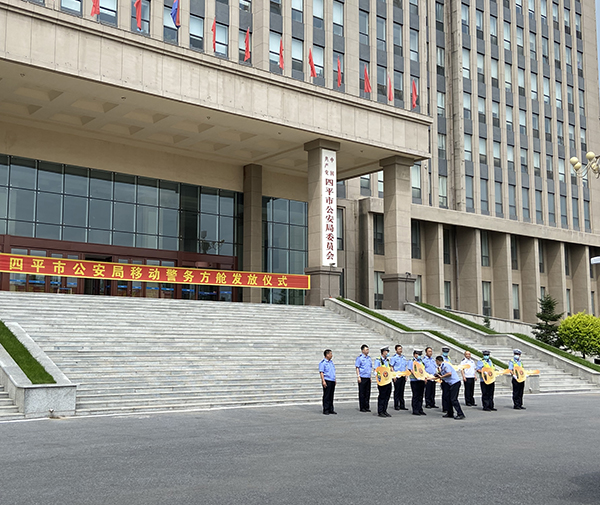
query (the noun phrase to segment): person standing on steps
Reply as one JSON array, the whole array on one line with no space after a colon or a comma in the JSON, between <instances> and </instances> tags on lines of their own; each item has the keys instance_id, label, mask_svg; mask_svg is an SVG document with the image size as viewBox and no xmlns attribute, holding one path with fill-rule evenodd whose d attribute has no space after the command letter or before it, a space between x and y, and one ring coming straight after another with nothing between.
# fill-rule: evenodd
<instances>
[{"instance_id":1,"label":"person standing on steps","mask_svg":"<svg viewBox=\"0 0 600 505\"><path fill-rule=\"evenodd\" d=\"M489 350L484 350L482 360L479 360L476 366L476 372L481 375L480 386L481 387L483 411L494 411L498 410L494 406L494 399L495 383L487 384L484 382L482 370L485 367L490 367L494 370L494 365L491 359Z\"/></svg>"},{"instance_id":2,"label":"person standing on steps","mask_svg":"<svg viewBox=\"0 0 600 505\"><path fill-rule=\"evenodd\" d=\"M333 404L334 398L334 394L336 383L336 377L335 366L332 360L332 352L329 348L324 351L324 358L319 365L319 369L323 391L323 415L338 414L334 410Z\"/></svg>"},{"instance_id":3,"label":"person standing on steps","mask_svg":"<svg viewBox=\"0 0 600 505\"><path fill-rule=\"evenodd\" d=\"M525 382L518 382L516 379L516 375L514 371L514 367L515 365L523 367L523 364L521 360L521 351L518 349L514 349L513 354L513 358L510 360L508 369L511 371L512 377L512 388L513 408L517 410L522 410L526 409L523 405L523 398L524 388Z\"/></svg>"},{"instance_id":4,"label":"person standing on steps","mask_svg":"<svg viewBox=\"0 0 600 505\"><path fill-rule=\"evenodd\" d=\"M392 417L387 411L392 388L391 382L383 386L378 384L378 417ZM386 367L391 370L390 359L387 357L389 352L389 347L385 347L380 350L381 356L375 360L375 368L382 367Z\"/></svg>"},{"instance_id":5,"label":"person standing on steps","mask_svg":"<svg viewBox=\"0 0 600 505\"><path fill-rule=\"evenodd\" d=\"M402 376L393 379L394 387L394 410L408 410L405 406L404 394L406 381L406 377ZM390 363L394 372L402 372L407 370L408 361L402 353L403 348L399 343L395 347L396 354L390 359Z\"/></svg>"},{"instance_id":6,"label":"person standing on steps","mask_svg":"<svg viewBox=\"0 0 600 505\"><path fill-rule=\"evenodd\" d=\"M436 381L427 381L425 385L425 408L438 408L435 404L436 385ZM425 356L422 360L425 367L425 370L428 374L433 375L437 372L437 368L435 359L433 357L433 352L431 347L427 347L425 350Z\"/></svg>"},{"instance_id":7,"label":"person standing on steps","mask_svg":"<svg viewBox=\"0 0 600 505\"><path fill-rule=\"evenodd\" d=\"M476 364L474 360L473 360L469 351L464 351L464 358L460 364L463 365L470 365L470 367L465 369L461 370L462 377L464 385L464 390L465 406L477 406L474 398L475 378L476 374L475 370L476 368Z\"/></svg>"},{"instance_id":8,"label":"person standing on steps","mask_svg":"<svg viewBox=\"0 0 600 505\"><path fill-rule=\"evenodd\" d=\"M442 417L447 418L453 418L457 420L465 419L465 417L460 405L458 398L461 382L458 373L449 362L445 362L443 356L437 356L435 361L440 371L435 375L445 383L446 383L448 388L448 408L447 413ZM454 411L456 411L457 416L454 418Z\"/></svg>"},{"instance_id":9,"label":"person standing on steps","mask_svg":"<svg viewBox=\"0 0 600 505\"><path fill-rule=\"evenodd\" d=\"M425 415L427 414L423 411L423 397L425 389L426 380L418 379L412 373L410 376L410 382L412 394L412 415ZM417 362L424 366L422 358L422 350L413 350L413 359L408 364L407 369L412 372L416 361Z\"/></svg>"},{"instance_id":10,"label":"person standing on steps","mask_svg":"<svg viewBox=\"0 0 600 505\"><path fill-rule=\"evenodd\" d=\"M450 404L449 387L450 387L446 381L442 381L440 385L442 393L441 400L443 413L448 412L449 404ZM442 347L442 353L443 361L447 363L452 364L449 356L450 349L447 347Z\"/></svg>"},{"instance_id":11,"label":"person standing on steps","mask_svg":"<svg viewBox=\"0 0 600 505\"><path fill-rule=\"evenodd\" d=\"M364 344L361 347L361 354L356 358L355 365L357 377L359 397L359 404L360 412L371 412L370 408L371 380L373 365L371 358L369 356L369 349L368 345Z\"/></svg>"}]
</instances>

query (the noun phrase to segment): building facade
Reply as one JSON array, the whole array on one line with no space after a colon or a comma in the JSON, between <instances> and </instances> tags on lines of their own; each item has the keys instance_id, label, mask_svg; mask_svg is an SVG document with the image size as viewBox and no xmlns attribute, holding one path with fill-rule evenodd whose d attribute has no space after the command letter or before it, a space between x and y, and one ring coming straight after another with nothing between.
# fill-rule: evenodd
<instances>
[{"instance_id":1,"label":"building facade","mask_svg":"<svg viewBox=\"0 0 600 505\"><path fill-rule=\"evenodd\" d=\"M0 241L3 252L130 263L312 274L311 293L155 283L138 283L2 273L1 289L282 303L316 303L339 291L370 306L397 307L414 298L440 306L511 319L534 321L538 298L544 291L557 298L565 312L596 311L597 276L588 259L600 248L598 186L570 171L569 157L582 157L600 135L594 6L576 1L433 1L403 0L317 1L183 0L175 10L171 1L99 0L97 15L93 0L0 0ZM324 151L337 153L338 265L321 261L319 230L323 215L316 189L321 182L321 156Z\"/></svg>"}]
</instances>

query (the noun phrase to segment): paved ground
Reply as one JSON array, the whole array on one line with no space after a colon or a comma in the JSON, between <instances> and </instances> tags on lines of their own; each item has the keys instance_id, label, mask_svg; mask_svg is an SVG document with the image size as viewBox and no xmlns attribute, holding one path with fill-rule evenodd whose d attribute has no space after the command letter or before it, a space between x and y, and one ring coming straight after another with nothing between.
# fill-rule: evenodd
<instances>
[{"instance_id":1,"label":"paved ground","mask_svg":"<svg viewBox=\"0 0 600 505\"><path fill-rule=\"evenodd\" d=\"M438 411L421 418L402 412L388 420L357 412L356 404L337 404L338 416L323 416L317 406L244 409L123 417L81 418L0 424L0 504L5 505L53 504L65 505L236 504L247 505L405 503L424 504L502 505L600 504L600 394L550 396L525 396L527 411L513 411L507 398L497 399L498 413L488 413L472 408L466 409L466 421L443 419Z\"/></svg>"}]
</instances>

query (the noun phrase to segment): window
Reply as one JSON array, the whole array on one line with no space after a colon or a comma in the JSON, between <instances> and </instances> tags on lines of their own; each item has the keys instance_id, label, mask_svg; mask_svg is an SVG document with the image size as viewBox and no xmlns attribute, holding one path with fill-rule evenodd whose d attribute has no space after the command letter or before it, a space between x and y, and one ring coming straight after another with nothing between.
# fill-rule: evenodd
<instances>
[{"instance_id":1,"label":"window","mask_svg":"<svg viewBox=\"0 0 600 505\"><path fill-rule=\"evenodd\" d=\"M539 271L540 273L544 273L545 269L545 263L544 252L543 241L539 239L538 240L538 257Z\"/></svg>"},{"instance_id":2,"label":"window","mask_svg":"<svg viewBox=\"0 0 600 505\"><path fill-rule=\"evenodd\" d=\"M570 14L570 10L565 7L564 10L564 15L565 33L570 34L571 34L571 29Z\"/></svg>"},{"instance_id":3,"label":"window","mask_svg":"<svg viewBox=\"0 0 600 505\"><path fill-rule=\"evenodd\" d=\"M544 102L546 104L550 104L550 82L548 78L544 77L543 82Z\"/></svg>"},{"instance_id":4,"label":"window","mask_svg":"<svg viewBox=\"0 0 600 505\"><path fill-rule=\"evenodd\" d=\"M540 138L539 127L539 114L535 113L532 113L532 133L533 137L538 139Z\"/></svg>"},{"instance_id":5,"label":"window","mask_svg":"<svg viewBox=\"0 0 600 505\"><path fill-rule=\"evenodd\" d=\"M215 26L216 30L215 39L215 54L226 57L228 57L228 26L216 22Z\"/></svg>"},{"instance_id":6,"label":"window","mask_svg":"<svg viewBox=\"0 0 600 505\"><path fill-rule=\"evenodd\" d=\"M251 12L251 0L239 0L239 8L241 11L250 12Z\"/></svg>"},{"instance_id":7,"label":"window","mask_svg":"<svg viewBox=\"0 0 600 505\"><path fill-rule=\"evenodd\" d=\"M509 63L505 63L505 90L509 92L512 92L512 67Z\"/></svg>"},{"instance_id":8,"label":"window","mask_svg":"<svg viewBox=\"0 0 600 505\"><path fill-rule=\"evenodd\" d=\"M472 136L469 134L465 134L464 139L464 144L465 160L468 161L472 161Z\"/></svg>"},{"instance_id":9,"label":"window","mask_svg":"<svg viewBox=\"0 0 600 505\"><path fill-rule=\"evenodd\" d=\"M558 70L562 69L561 68L561 64L560 60L561 58L560 49L560 45L558 42L554 42L554 48L555 68Z\"/></svg>"},{"instance_id":10,"label":"window","mask_svg":"<svg viewBox=\"0 0 600 505\"><path fill-rule=\"evenodd\" d=\"M502 198L502 183L497 181L496 183L495 181L495 212L497 216L502 216L503 211Z\"/></svg>"},{"instance_id":11,"label":"window","mask_svg":"<svg viewBox=\"0 0 600 505\"><path fill-rule=\"evenodd\" d=\"M382 277L385 273L376 271L374 273L374 309L381 309L383 301L383 282Z\"/></svg>"},{"instance_id":12,"label":"window","mask_svg":"<svg viewBox=\"0 0 600 505\"><path fill-rule=\"evenodd\" d=\"M461 18L462 32L468 35L469 33L469 8L466 4L461 4Z\"/></svg>"},{"instance_id":13,"label":"window","mask_svg":"<svg viewBox=\"0 0 600 505\"><path fill-rule=\"evenodd\" d=\"M534 32L530 32L529 40L530 50L530 58L533 59L537 59L536 50L536 35Z\"/></svg>"},{"instance_id":14,"label":"window","mask_svg":"<svg viewBox=\"0 0 600 505\"><path fill-rule=\"evenodd\" d=\"M410 15L415 16L419 16L418 0L409 0L409 11Z\"/></svg>"},{"instance_id":15,"label":"window","mask_svg":"<svg viewBox=\"0 0 600 505\"><path fill-rule=\"evenodd\" d=\"M386 103L387 101L387 72L386 67L378 65L377 68L377 97L379 102Z\"/></svg>"},{"instance_id":16,"label":"window","mask_svg":"<svg viewBox=\"0 0 600 505\"><path fill-rule=\"evenodd\" d=\"M413 199L421 199L421 163L417 163L412 166L411 171L412 196Z\"/></svg>"},{"instance_id":17,"label":"window","mask_svg":"<svg viewBox=\"0 0 600 505\"><path fill-rule=\"evenodd\" d=\"M534 175L537 177L541 177L541 166L540 153L536 152L533 153L533 157Z\"/></svg>"},{"instance_id":18,"label":"window","mask_svg":"<svg viewBox=\"0 0 600 505\"><path fill-rule=\"evenodd\" d=\"M393 34L394 56L403 56L403 29L402 25L398 23L393 23Z\"/></svg>"},{"instance_id":19,"label":"window","mask_svg":"<svg viewBox=\"0 0 600 505\"><path fill-rule=\"evenodd\" d=\"M251 61L251 50L250 52L250 59L245 61L245 46L246 30L239 30L238 47L238 59L239 63L251 65L252 59ZM249 39L249 45L250 51L252 47L252 33L249 33L248 37Z\"/></svg>"},{"instance_id":20,"label":"window","mask_svg":"<svg viewBox=\"0 0 600 505\"><path fill-rule=\"evenodd\" d=\"M575 18L576 37L581 40L582 39L581 20L581 14L577 13L576 12L575 17Z\"/></svg>"},{"instance_id":21,"label":"window","mask_svg":"<svg viewBox=\"0 0 600 505\"><path fill-rule=\"evenodd\" d=\"M270 12L277 15L281 16L282 12L281 0L270 0Z\"/></svg>"},{"instance_id":22,"label":"window","mask_svg":"<svg viewBox=\"0 0 600 505\"><path fill-rule=\"evenodd\" d=\"M324 29L324 7L323 0L313 0L313 24L314 28L319 29Z\"/></svg>"},{"instance_id":23,"label":"window","mask_svg":"<svg viewBox=\"0 0 600 505\"><path fill-rule=\"evenodd\" d=\"M553 138L552 133L552 127L551 118L545 117L545 137L546 141L551 142Z\"/></svg>"},{"instance_id":24,"label":"window","mask_svg":"<svg viewBox=\"0 0 600 505\"><path fill-rule=\"evenodd\" d=\"M292 46L291 50L292 62L292 71L303 72L303 41L299 39L292 38ZM278 59L279 57L279 48L278 50Z\"/></svg>"},{"instance_id":25,"label":"window","mask_svg":"<svg viewBox=\"0 0 600 505\"><path fill-rule=\"evenodd\" d=\"M499 103L497 102L492 102L492 114L493 126L497 128L500 128L500 120L499 107Z\"/></svg>"},{"instance_id":26,"label":"window","mask_svg":"<svg viewBox=\"0 0 600 505\"><path fill-rule=\"evenodd\" d=\"M506 130L509 131L514 131L513 122L513 107L511 106L506 106Z\"/></svg>"},{"instance_id":27,"label":"window","mask_svg":"<svg viewBox=\"0 0 600 505\"><path fill-rule=\"evenodd\" d=\"M344 3L334 0L333 3L333 31L334 35L344 36Z\"/></svg>"},{"instance_id":28,"label":"window","mask_svg":"<svg viewBox=\"0 0 600 505\"><path fill-rule=\"evenodd\" d=\"M137 33L145 35L149 35L150 7L150 0L141 0L141 29L138 28L137 23L136 10L134 5L136 0L132 0L132 6L131 10L132 14L131 19L131 30ZM61 7L69 12L70 12L71 7L75 7L75 4L81 4L81 2L74 0L75 1L67 0L62 0ZM65 8L66 3L70 5L69 9Z\"/></svg>"},{"instance_id":29,"label":"window","mask_svg":"<svg viewBox=\"0 0 600 505\"><path fill-rule=\"evenodd\" d=\"M476 35L479 40L484 40L484 35L483 16L483 12L479 10L476 10Z\"/></svg>"},{"instance_id":30,"label":"window","mask_svg":"<svg viewBox=\"0 0 600 505\"><path fill-rule=\"evenodd\" d=\"M339 58L340 65L340 69L341 77L340 81L343 85L344 81L344 54L339 52L333 51L333 67L335 71L335 76L334 80L336 88L337 88L337 78L338 60Z\"/></svg>"},{"instance_id":31,"label":"window","mask_svg":"<svg viewBox=\"0 0 600 505\"><path fill-rule=\"evenodd\" d=\"M560 29L558 17L558 5L554 3L552 5L552 11L553 25L555 30L559 30Z\"/></svg>"},{"instance_id":32,"label":"window","mask_svg":"<svg viewBox=\"0 0 600 505\"><path fill-rule=\"evenodd\" d=\"M410 31L410 60L417 62L419 61L419 31L412 29Z\"/></svg>"},{"instance_id":33,"label":"window","mask_svg":"<svg viewBox=\"0 0 600 505\"><path fill-rule=\"evenodd\" d=\"M451 282L449 281L444 281L444 305L445 309L450 309L452 308L451 303Z\"/></svg>"},{"instance_id":34,"label":"window","mask_svg":"<svg viewBox=\"0 0 600 505\"><path fill-rule=\"evenodd\" d=\"M491 44L497 45L498 41L497 32L497 18L491 15L490 20L490 36Z\"/></svg>"},{"instance_id":35,"label":"window","mask_svg":"<svg viewBox=\"0 0 600 505\"><path fill-rule=\"evenodd\" d=\"M411 252L411 257L414 259L421 259L421 236L420 221L412 220L411 223L411 245L412 243Z\"/></svg>"},{"instance_id":36,"label":"window","mask_svg":"<svg viewBox=\"0 0 600 505\"><path fill-rule=\"evenodd\" d=\"M363 196L371 196L371 182L370 175L363 175L360 179L360 194Z\"/></svg>"},{"instance_id":37,"label":"window","mask_svg":"<svg viewBox=\"0 0 600 505\"><path fill-rule=\"evenodd\" d=\"M522 194L523 216L523 220L528 221L530 220L530 210L529 193L529 189L527 188L522 188Z\"/></svg>"},{"instance_id":38,"label":"window","mask_svg":"<svg viewBox=\"0 0 600 505\"><path fill-rule=\"evenodd\" d=\"M565 50L566 59L565 60L567 73L571 74L573 73L572 62L572 49L566 45Z\"/></svg>"},{"instance_id":39,"label":"window","mask_svg":"<svg viewBox=\"0 0 600 505\"><path fill-rule=\"evenodd\" d=\"M438 75L445 76L445 52L444 48L438 47L436 47L436 60L437 64L436 66Z\"/></svg>"},{"instance_id":40,"label":"window","mask_svg":"<svg viewBox=\"0 0 600 505\"><path fill-rule=\"evenodd\" d=\"M447 228L443 228L443 260L444 264L451 264L451 256L450 249L451 251L450 238L450 230Z\"/></svg>"},{"instance_id":41,"label":"window","mask_svg":"<svg viewBox=\"0 0 600 505\"><path fill-rule=\"evenodd\" d=\"M291 10L292 16L292 21L299 23L303 23L303 0L292 0L292 6L291 4L292 12ZM335 18L335 2L334 3L334 20ZM335 34L335 27L334 32Z\"/></svg>"},{"instance_id":42,"label":"window","mask_svg":"<svg viewBox=\"0 0 600 505\"><path fill-rule=\"evenodd\" d=\"M344 212L343 208L337 208L337 250L344 250ZM339 181L342 182L344 181Z\"/></svg>"},{"instance_id":43,"label":"window","mask_svg":"<svg viewBox=\"0 0 600 505\"><path fill-rule=\"evenodd\" d=\"M511 41L510 24L505 21L503 27L504 25L504 48L509 51L511 50Z\"/></svg>"},{"instance_id":44,"label":"window","mask_svg":"<svg viewBox=\"0 0 600 505\"><path fill-rule=\"evenodd\" d=\"M440 117L445 117L446 113L445 106L445 93L438 91L437 94L437 115Z\"/></svg>"},{"instance_id":45,"label":"window","mask_svg":"<svg viewBox=\"0 0 600 505\"><path fill-rule=\"evenodd\" d=\"M563 122L561 121L557 121L557 141L558 145L564 145L564 129Z\"/></svg>"},{"instance_id":46,"label":"window","mask_svg":"<svg viewBox=\"0 0 600 505\"><path fill-rule=\"evenodd\" d=\"M491 311L491 282L486 281L482 281L482 312L484 316L491 316L492 312Z\"/></svg>"},{"instance_id":47,"label":"window","mask_svg":"<svg viewBox=\"0 0 600 505\"><path fill-rule=\"evenodd\" d=\"M492 58L491 63L491 72L492 86L496 88L500 87L499 86L499 73L498 60Z\"/></svg>"},{"instance_id":48,"label":"window","mask_svg":"<svg viewBox=\"0 0 600 505\"><path fill-rule=\"evenodd\" d=\"M378 197L380 198L384 198L384 177L382 169L381 171L377 172L378 193Z\"/></svg>"},{"instance_id":49,"label":"window","mask_svg":"<svg viewBox=\"0 0 600 505\"><path fill-rule=\"evenodd\" d=\"M572 198L572 214L573 228L577 230L579 230L579 202L578 198Z\"/></svg>"},{"instance_id":50,"label":"window","mask_svg":"<svg viewBox=\"0 0 600 505\"><path fill-rule=\"evenodd\" d=\"M373 223L374 228L373 232L374 240L374 254L379 255L384 255L384 218L383 214L379 214L375 213L373 216Z\"/></svg>"},{"instance_id":51,"label":"window","mask_svg":"<svg viewBox=\"0 0 600 505\"><path fill-rule=\"evenodd\" d=\"M436 29L442 32L444 32L444 4L438 3L436 1L435 7L436 25Z\"/></svg>"},{"instance_id":52,"label":"window","mask_svg":"<svg viewBox=\"0 0 600 505\"><path fill-rule=\"evenodd\" d=\"M97 18L101 23L110 25L117 26L117 7L118 5L117 0L100 0L100 13Z\"/></svg>"},{"instance_id":53,"label":"window","mask_svg":"<svg viewBox=\"0 0 600 505\"><path fill-rule=\"evenodd\" d=\"M80 16L82 12L82 0L61 0L61 10L70 14L74 14ZM135 11L132 4L133 19L135 17ZM137 26L132 23L132 31L134 26L137 31ZM149 1L148 4L148 10L149 8ZM142 10L143 12L143 5Z\"/></svg>"},{"instance_id":54,"label":"window","mask_svg":"<svg viewBox=\"0 0 600 505\"><path fill-rule=\"evenodd\" d=\"M537 74L532 73L531 76L531 99L534 100L538 100L538 81Z\"/></svg>"},{"instance_id":55,"label":"window","mask_svg":"<svg viewBox=\"0 0 600 505\"><path fill-rule=\"evenodd\" d=\"M578 75L581 77L583 77L583 53L582 53L578 51L577 54L577 61Z\"/></svg>"},{"instance_id":56,"label":"window","mask_svg":"<svg viewBox=\"0 0 600 505\"><path fill-rule=\"evenodd\" d=\"M438 133L437 137L438 143L438 158L441 159L446 159L446 136L447 135Z\"/></svg>"},{"instance_id":57,"label":"window","mask_svg":"<svg viewBox=\"0 0 600 505\"><path fill-rule=\"evenodd\" d=\"M312 49L313 61L317 77L324 77L324 48L320 46L314 45Z\"/></svg>"},{"instance_id":58,"label":"window","mask_svg":"<svg viewBox=\"0 0 600 505\"><path fill-rule=\"evenodd\" d=\"M544 37L542 37L542 47L543 63L549 66L550 65L549 52L549 43L548 38Z\"/></svg>"},{"instance_id":59,"label":"window","mask_svg":"<svg viewBox=\"0 0 600 505\"><path fill-rule=\"evenodd\" d=\"M581 116L585 116L585 108L584 91L580 89L578 93L579 97L578 103L579 105L579 113Z\"/></svg>"},{"instance_id":60,"label":"window","mask_svg":"<svg viewBox=\"0 0 600 505\"><path fill-rule=\"evenodd\" d=\"M516 37L517 51L518 55L523 56L524 56L524 32L523 28L519 27L517 27L516 32Z\"/></svg>"},{"instance_id":61,"label":"window","mask_svg":"<svg viewBox=\"0 0 600 505\"><path fill-rule=\"evenodd\" d=\"M369 46L369 13L363 10L359 10L359 40L361 44Z\"/></svg>"},{"instance_id":62,"label":"window","mask_svg":"<svg viewBox=\"0 0 600 505\"><path fill-rule=\"evenodd\" d=\"M507 167L509 171L515 171L514 158L514 147L508 144L507 149Z\"/></svg>"},{"instance_id":63,"label":"window","mask_svg":"<svg viewBox=\"0 0 600 505\"><path fill-rule=\"evenodd\" d=\"M524 0L515 0L515 5L516 11L518 14L522 14L523 13L522 2Z\"/></svg>"},{"instance_id":64,"label":"window","mask_svg":"<svg viewBox=\"0 0 600 505\"><path fill-rule=\"evenodd\" d=\"M469 79L471 78L470 69L470 50L468 49L463 48L462 50L463 64L463 78Z\"/></svg>"},{"instance_id":65,"label":"window","mask_svg":"<svg viewBox=\"0 0 600 505\"><path fill-rule=\"evenodd\" d=\"M520 109L519 112L519 130L521 135L527 135L526 115L525 111Z\"/></svg>"},{"instance_id":66,"label":"window","mask_svg":"<svg viewBox=\"0 0 600 505\"><path fill-rule=\"evenodd\" d=\"M399 71L394 71L394 97L395 101L399 101L403 102L404 98L403 93L403 73Z\"/></svg>"},{"instance_id":67,"label":"window","mask_svg":"<svg viewBox=\"0 0 600 505\"><path fill-rule=\"evenodd\" d=\"M478 117L479 123L484 124L486 124L486 116L485 103L485 99L480 97L478 99Z\"/></svg>"},{"instance_id":68,"label":"window","mask_svg":"<svg viewBox=\"0 0 600 505\"><path fill-rule=\"evenodd\" d=\"M270 65L271 69L278 69L279 67L280 50L282 38L282 36L279 32L269 31L269 55Z\"/></svg>"},{"instance_id":69,"label":"window","mask_svg":"<svg viewBox=\"0 0 600 505\"><path fill-rule=\"evenodd\" d=\"M360 96L364 98L370 97L370 92L368 93L364 91L365 87L365 74L370 76L370 67L369 62L363 60L359 60L359 88Z\"/></svg>"},{"instance_id":70,"label":"window","mask_svg":"<svg viewBox=\"0 0 600 505\"><path fill-rule=\"evenodd\" d=\"M559 157L558 162L559 182L565 182L565 160Z\"/></svg>"},{"instance_id":71,"label":"window","mask_svg":"<svg viewBox=\"0 0 600 505\"><path fill-rule=\"evenodd\" d=\"M377 49L382 51L386 51L386 19L378 16L376 19L376 27L377 45Z\"/></svg>"},{"instance_id":72,"label":"window","mask_svg":"<svg viewBox=\"0 0 600 505\"><path fill-rule=\"evenodd\" d=\"M519 95L524 97L526 96L525 89L525 79L524 70L519 68L518 71L518 91Z\"/></svg>"},{"instance_id":73,"label":"window","mask_svg":"<svg viewBox=\"0 0 600 505\"><path fill-rule=\"evenodd\" d=\"M481 211L485 213L489 213L489 208L488 185L488 181L484 179L480 179L481 206Z\"/></svg>"},{"instance_id":74,"label":"window","mask_svg":"<svg viewBox=\"0 0 600 505\"><path fill-rule=\"evenodd\" d=\"M465 175L465 185L466 205L467 209L474 209L474 195L473 180L473 176Z\"/></svg>"},{"instance_id":75,"label":"window","mask_svg":"<svg viewBox=\"0 0 600 505\"><path fill-rule=\"evenodd\" d=\"M585 231L591 231L590 207L590 202L586 200L585 199L583 203L584 205L584 219Z\"/></svg>"},{"instance_id":76,"label":"window","mask_svg":"<svg viewBox=\"0 0 600 505\"><path fill-rule=\"evenodd\" d=\"M520 158L521 172L525 174L529 173L528 172L528 152L526 148L521 148L520 151Z\"/></svg>"},{"instance_id":77,"label":"window","mask_svg":"<svg viewBox=\"0 0 600 505\"><path fill-rule=\"evenodd\" d=\"M464 119L471 119L471 97L470 93L464 92L463 93L463 113Z\"/></svg>"},{"instance_id":78,"label":"window","mask_svg":"<svg viewBox=\"0 0 600 505\"><path fill-rule=\"evenodd\" d=\"M574 112L574 93L573 86L567 85L567 100L568 108L569 112Z\"/></svg>"},{"instance_id":79,"label":"window","mask_svg":"<svg viewBox=\"0 0 600 505\"><path fill-rule=\"evenodd\" d=\"M204 18L191 13L190 16L190 48L194 50L200 51L204 51Z\"/></svg>"},{"instance_id":80,"label":"window","mask_svg":"<svg viewBox=\"0 0 600 505\"><path fill-rule=\"evenodd\" d=\"M486 139L482 138L479 138L479 160L480 164L487 164L487 152Z\"/></svg>"},{"instance_id":81,"label":"window","mask_svg":"<svg viewBox=\"0 0 600 505\"><path fill-rule=\"evenodd\" d=\"M443 208L448 208L447 187L447 177L440 175L438 179L439 206Z\"/></svg>"},{"instance_id":82,"label":"window","mask_svg":"<svg viewBox=\"0 0 600 505\"><path fill-rule=\"evenodd\" d=\"M576 150L575 135L575 128L573 125L569 125L568 129L569 135L569 146L572 150Z\"/></svg>"},{"instance_id":83,"label":"window","mask_svg":"<svg viewBox=\"0 0 600 505\"><path fill-rule=\"evenodd\" d=\"M481 266L485 267L489 267L491 263L490 262L490 254L489 233L483 229L480 233L481 249Z\"/></svg>"},{"instance_id":84,"label":"window","mask_svg":"<svg viewBox=\"0 0 600 505\"><path fill-rule=\"evenodd\" d=\"M484 59L483 55L479 54L477 54L477 70L478 82L481 83L485 83L484 61Z\"/></svg>"},{"instance_id":85,"label":"window","mask_svg":"<svg viewBox=\"0 0 600 505\"><path fill-rule=\"evenodd\" d=\"M513 283L512 288L512 292L513 314L513 318L517 320L520 319L520 314L519 289L519 285Z\"/></svg>"},{"instance_id":86,"label":"window","mask_svg":"<svg viewBox=\"0 0 600 505\"><path fill-rule=\"evenodd\" d=\"M163 8L163 41L176 45L178 42L178 30L173 21L171 16L172 6L172 0L165 0Z\"/></svg>"},{"instance_id":87,"label":"window","mask_svg":"<svg viewBox=\"0 0 600 505\"><path fill-rule=\"evenodd\" d=\"M548 193L548 210L549 224L553 226L556 225L555 208L555 195L552 193Z\"/></svg>"},{"instance_id":88,"label":"window","mask_svg":"<svg viewBox=\"0 0 600 505\"><path fill-rule=\"evenodd\" d=\"M415 290L415 302L417 302L418 303L422 301L422 277L421 275L417 275L417 277L415 281L414 292Z\"/></svg>"},{"instance_id":89,"label":"window","mask_svg":"<svg viewBox=\"0 0 600 505\"><path fill-rule=\"evenodd\" d=\"M511 184L508 186L509 206L509 216L513 219L517 219L516 200L516 186L515 186Z\"/></svg>"},{"instance_id":90,"label":"window","mask_svg":"<svg viewBox=\"0 0 600 505\"><path fill-rule=\"evenodd\" d=\"M560 198L561 221L561 226L564 228L568 228L567 204L566 196L561 195Z\"/></svg>"}]
</instances>

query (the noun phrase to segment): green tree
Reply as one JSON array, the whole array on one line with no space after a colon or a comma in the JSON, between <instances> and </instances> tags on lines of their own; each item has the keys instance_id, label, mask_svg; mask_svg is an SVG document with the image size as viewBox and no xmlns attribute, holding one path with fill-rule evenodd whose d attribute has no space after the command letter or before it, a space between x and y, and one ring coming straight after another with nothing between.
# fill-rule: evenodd
<instances>
[{"instance_id":1,"label":"green tree","mask_svg":"<svg viewBox=\"0 0 600 505\"><path fill-rule=\"evenodd\" d=\"M557 300L548 294L547 294L539 299L540 309L536 316L540 321L535 326L532 332L537 339L547 344L557 347L559 347L561 342L558 336L558 327L557 323L564 313L557 314L556 311Z\"/></svg>"},{"instance_id":2,"label":"green tree","mask_svg":"<svg viewBox=\"0 0 600 505\"><path fill-rule=\"evenodd\" d=\"M584 358L588 355L600 355L600 318L582 312L568 317L560 324L558 331L558 335L562 344L569 349L575 352L580 352Z\"/></svg>"}]
</instances>

